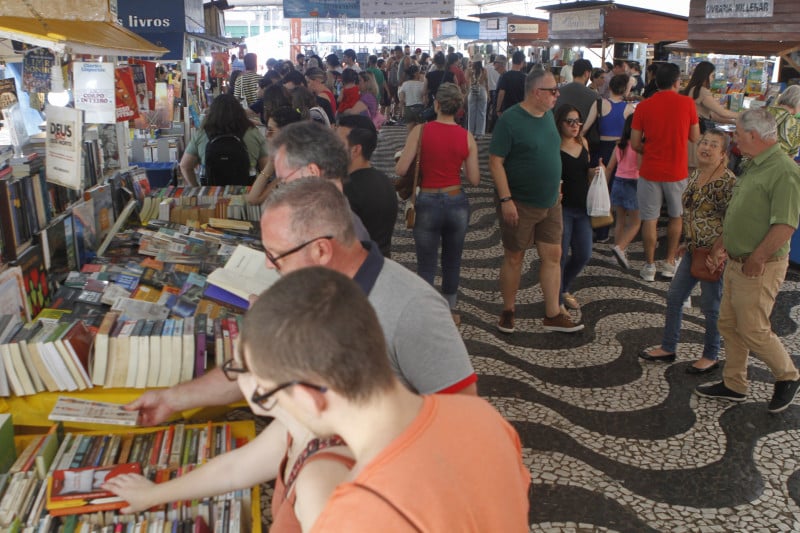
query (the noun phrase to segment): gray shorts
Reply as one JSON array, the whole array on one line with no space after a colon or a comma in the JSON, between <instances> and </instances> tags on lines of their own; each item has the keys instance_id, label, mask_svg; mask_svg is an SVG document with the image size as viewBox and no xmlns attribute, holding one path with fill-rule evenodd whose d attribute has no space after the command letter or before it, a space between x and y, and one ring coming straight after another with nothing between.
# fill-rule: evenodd
<instances>
[{"instance_id":1,"label":"gray shorts","mask_svg":"<svg viewBox=\"0 0 800 533\"><path fill-rule=\"evenodd\" d=\"M687 185L688 177L676 182L658 182L640 178L637 187L637 198L640 214L641 221L653 220L657 220L660 215L662 204L666 200L668 215L671 218L678 218L682 216L682 195Z\"/></svg>"}]
</instances>

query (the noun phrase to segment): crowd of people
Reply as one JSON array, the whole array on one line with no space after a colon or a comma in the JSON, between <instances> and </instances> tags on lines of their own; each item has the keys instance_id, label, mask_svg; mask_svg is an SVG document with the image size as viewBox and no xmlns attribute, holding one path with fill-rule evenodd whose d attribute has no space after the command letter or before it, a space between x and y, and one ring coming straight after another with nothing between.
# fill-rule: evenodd
<instances>
[{"instance_id":1,"label":"crowd of people","mask_svg":"<svg viewBox=\"0 0 800 533\"><path fill-rule=\"evenodd\" d=\"M708 90L713 72L702 62L683 91L678 66L664 62L644 85L636 65L617 61L598 77L587 59L573 63L570 82L559 85L550 70L526 66L524 54L514 51L508 71L505 56L463 58L454 52L429 55L400 46L359 66L355 52L271 63L265 76L250 76L255 59L246 54L231 94L216 98L180 164L188 183L197 183L196 165L209 166L207 147L221 134L245 139L253 186L247 200L262 205L261 238L268 265L284 276L254 301L244 320L240 353L200 378L170 388L147 392L129 405L143 424L158 424L189 408L247 401L254 413L275 418L254 441L182 477L155 487L139 475L118 476L107 487L127 500L131 513L162 502L228 491L275 479L274 531L371 531L375 524L400 530L527 531L530 473L522 462L519 436L486 401L477 398L477 378L458 330L457 301L462 251L470 223L466 186L480 183L477 139L491 131L489 161L503 253L498 282L503 304L496 328L505 335L515 333L516 305L525 251L537 247L545 331L575 333L586 327L572 312L581 308L570 287L591 257L593 243L608 238L595 232L587 208L590 181L607 174L611 205L618 215L611 252L624 269L632 268L626 250L641 228L645 259L640 276L650 282L656 278L657 225L666 203L667 249L660 275L672 279L667 298L666 324L660 346L639 354L648 363L672 363L676 358L684 302L700 282L706 330L703 352L686 371L700 375L717 369L722 338L727 358L721 382L698 386L696 395L742 402L747 394L747 358L751 351L765 362L777 379L769 412L786 410L800 389L800 374L771 328L768 319L787 269L789 240L800 219L800 169L786 154L798 151L799 87L790 87L773 106L734 114L718 104ZM397 175L416 174L414 238L417 263L416 275L391 260L391 242L399 208L393 180L369 164L384 120L405 120L408 136L396 159ZM728 160L730 136L715 123L735 122L734 138L746 163L735 170ZM267 126L266 138L253 135L255 122ZM648 96L635 105L629 99L632 89ZM441 291L433 284L441 268Z\"/></svg>"}]
</instances>

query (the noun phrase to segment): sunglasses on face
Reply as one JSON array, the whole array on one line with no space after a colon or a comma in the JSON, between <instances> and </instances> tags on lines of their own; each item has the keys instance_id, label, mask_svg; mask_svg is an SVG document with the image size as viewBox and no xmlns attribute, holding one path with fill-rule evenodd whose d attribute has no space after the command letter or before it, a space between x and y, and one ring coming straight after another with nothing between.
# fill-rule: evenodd
<instances>
[{"instance_id":1,"label":"sunglasses on face","mask_svg":"<svg viewBox=\"0 0 800 533\"><path fill-rule=\"evenodd\" d=\"M579 120L581 119L567 118L569 119L564 119L564 121L563 122L570 126L579 126L583 123Z\"/></svg>"},{"instance_id":2,"label":"sunglasses on face","mask_svg":"<svg viewBox=\"0 0 800 533\"><path fill-rule=\"evenodd\" d=\"M545 91L549 92L552 96L554 96L559 93L559 88L555 87L551 87L547 88L537 88L537 90Z\"/></svg>"}]
</instances>

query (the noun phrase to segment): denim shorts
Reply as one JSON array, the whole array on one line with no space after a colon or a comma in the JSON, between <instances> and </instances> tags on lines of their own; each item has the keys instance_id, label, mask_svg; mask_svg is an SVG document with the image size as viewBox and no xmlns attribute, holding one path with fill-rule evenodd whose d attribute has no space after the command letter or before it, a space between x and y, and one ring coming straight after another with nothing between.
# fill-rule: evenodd
<instances>
[{"instance_id":1,"label":"denim shorts","mask_svg":"<svg viewBox=\"0 0 800 533\"><path fill-rule=\"evenodd\" d=\"M629 211L638 211L637 188L638 179L632 179L616 177L613 181L610 198L612 207L620 207Z\"/></svg>"}]
</instances>

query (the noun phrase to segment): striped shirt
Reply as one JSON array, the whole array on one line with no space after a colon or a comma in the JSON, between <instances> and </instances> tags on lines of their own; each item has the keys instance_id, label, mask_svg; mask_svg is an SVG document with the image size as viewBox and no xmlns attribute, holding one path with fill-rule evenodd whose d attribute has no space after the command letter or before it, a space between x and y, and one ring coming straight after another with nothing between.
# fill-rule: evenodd
<instances>
[{"instance_id":1,"label":"striped shirt","mask_svg":"<svg viewBox=\"0 0 800 533\"><path fill-rule=\"evenodd\" d=\"M256 102L259 85L258 84L262 77L257 72L243 72L235 81L234 96L239 99L245 98L248 107Z\"/></svg>"}]
</instances>

